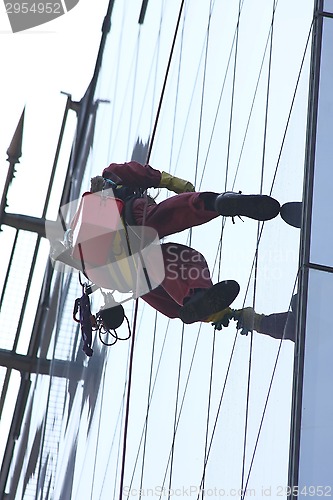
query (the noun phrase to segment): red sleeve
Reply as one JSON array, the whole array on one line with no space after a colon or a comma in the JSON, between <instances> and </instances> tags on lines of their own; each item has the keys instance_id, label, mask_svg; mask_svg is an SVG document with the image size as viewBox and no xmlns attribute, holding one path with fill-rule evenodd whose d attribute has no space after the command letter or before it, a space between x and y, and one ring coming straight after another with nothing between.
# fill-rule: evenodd
<instances>
[{"instance_id":1,"label":"red sleeve","mask_svg":"<svg viewBox=\"0 0 333 500\"><path fill-rule=\"evenodd\" d=\"M132 187L142 187L140 188L158 187L161 180L161 171L154 169L149 165L143 165L134 161L130 162L121 164L112 163L103 170L103 177L108 178L115 179L114 176L118 177L125 186Z\"/></svg>"}]
</instances>

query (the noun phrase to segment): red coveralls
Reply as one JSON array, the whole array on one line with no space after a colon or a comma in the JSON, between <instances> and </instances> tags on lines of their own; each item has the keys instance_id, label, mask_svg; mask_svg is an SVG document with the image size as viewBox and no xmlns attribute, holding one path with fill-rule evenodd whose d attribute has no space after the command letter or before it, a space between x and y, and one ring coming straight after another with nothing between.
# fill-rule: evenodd
<instances>
[{"instance_id":1,"label":"red coveralls","mask_svg":"<svg viewBox=\"0 0 333 500\"><path fill-rule=\"evenodd\" d=\"M165 271L165 277L161 285L142 297L145 301L158 311L171 318L179 317L179 311L185 298L191 295L194 289L201 288L208 288L212 286L209 270L205 259L200 253L193 249L177 243L165 243L161 245L164 259ZM156 230L160 238L203 224L215 218L219 215L215 210L206 209L205 197L215 195L217 193L194 193L190 192L175 195L157 204L150 204L146 197L133 200L133 215L137 224L151 227ZM148 165L144 166L134 161L121 164L111 163L103 172L103 177L116 181L127 187L142 188L158 187L161 180L161 172Z\"/></svg>"}]
</instances>

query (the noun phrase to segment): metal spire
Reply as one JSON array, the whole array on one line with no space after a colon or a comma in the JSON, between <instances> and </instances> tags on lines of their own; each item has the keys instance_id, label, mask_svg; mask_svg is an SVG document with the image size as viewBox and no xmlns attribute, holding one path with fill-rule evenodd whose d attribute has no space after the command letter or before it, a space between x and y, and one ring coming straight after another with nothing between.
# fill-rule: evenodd
<instances>
[{"instance_id":1,"label":"metal spire","mask_svg":"<svg viewBox=\"0 0 333 500\"><path fill-rule=\"evenodd\" d=\"M19 158L21 157L22 153L23 130L24 124L25 108L24 108L19 121L11 142L9 147L7 150L8 159L6 160L12 163L19 163Z\"/></svg>"},{"instance_id":2,"label":"metal spire","mask_svg":"<svg viewBox=\"0 0 333 500\"><path fill-rule=\"evenodd\" d=\"M2 195L0 209L0 229L3 222L5 213L5 209L7 205L7 197L9 186L15 174L15 166L19 161L22 154L22 148L23 134L24 122L25 108L24 108L19 121L11 142L9 147L7 151L9 166L4 188Z\"/></svg>"}]
</instances>

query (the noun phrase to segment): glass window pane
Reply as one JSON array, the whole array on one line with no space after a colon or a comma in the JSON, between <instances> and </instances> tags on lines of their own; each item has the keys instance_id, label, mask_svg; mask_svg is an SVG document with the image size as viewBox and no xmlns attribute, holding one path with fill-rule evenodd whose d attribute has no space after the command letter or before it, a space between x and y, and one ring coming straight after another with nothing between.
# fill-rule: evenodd
<instances>
[{"instance_id":1,"label":"glass window pane","mask_svg":"<svg viewBox=\"0 0 333 500\"><path fill-rule=\"evenodd\" d=\"M327 236L333 234L332 199L333 170L330 167L331 158L333 157L333 143L332 139L333 121L333 95L332 91L333 85L333 69L332 65L333 51L333 19L324 19L323 28L322 58L321 62L320 81L316 148L316 154L314 178L312 226L310 261L316 263L328 266L333 266L333 254L331 246L327 244Z\"/></svg>"},{"instance_id":2,"label":"glass window pane","mask_svg":"<svg viewBox=\"0 0 333 500\"><path fill-rule=\"evenodd\" d=\"M300 454L300 464L299 483L300 487L312 485L332 486L333 458L332 454L333 440L333 398L327 392L327 382L333 380L333 365L332 360L333 340L330 315L328 313L332 307L333 285L333 274L319 271L311 271L309 281L308 302L306 332L304 370L301 431Z\"/></svg>"},{"instance_id":3,"label":"glass window pane","mask_svg":"<svg viewBox=\"0 0 333 500\"><path fill-rule=\"evenodd\" d=\"M324 11L327 12L333 12L333 0L324 0Z\"/></svg>"}]
</instances>

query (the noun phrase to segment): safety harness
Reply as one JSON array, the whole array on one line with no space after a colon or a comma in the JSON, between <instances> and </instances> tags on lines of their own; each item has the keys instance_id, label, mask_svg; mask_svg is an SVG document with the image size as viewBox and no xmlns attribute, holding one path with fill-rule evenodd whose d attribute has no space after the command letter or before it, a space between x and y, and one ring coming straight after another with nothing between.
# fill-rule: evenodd
<instances>
[{"instance_id":1,"label":"safety harness","mask_svg":"<svg viewBox=\"0 0 333 500\"><path fill-rule=\"evenodd\" d=\"M142 243L140 235L135 233L134 229L136 225L132 208L134 200L142 196L142 191L134 192L125 188L116 187L106 182L107 189L95 193L87 192L82 195L79 207L72 224L72 233L71 237L72 257L77 263L83 274L92 284L82 283L80 274L79 278L82 289L82 296L75 300L73 312L73 320L80 324L83 343L83 350L88 357L93 355L92 342L93 331L97 331L101 342L107 346L112 346L119 340L126 340L130 338L131 332L129 322L124 312L123 306L114 300L112 293L104 293L100 288L105 288L125 293L133 290L137 277L137 271L136 260L130 257L136 252L140 252ZM105 304L96 315L92 314L89 295L98 289L103 293ZM125 318L127 322L128 334L125 338L119 336L116 331L122 324ZM104 335L109 335L110 340L105 340ZM114 195L120 196L125 199L118 198ZM150 279L146 276L148 284Z\"/></svg>"},{"instance_id":2,"label":"safety harness","mask_svg":"<svg viewBox=\"0 0 333 500\"><path fill-rule=\"evenodd\" d=\"M93 331L97 331L101 342L107 346L112 346L119 340L128 340L131 335L130 325L127 317L125 314L123 306L115 301L111 293L104 293L101 289L101 292L104 297L104 304L97 313L96 315L92 314L89 295L98 289L97 285L93 285L86 283L82 283L80 275L79 278L82 289L82 296L75 300L73 311L73 317L74 321L80 324L83 345L82 349L89 358L93 353L92 344L93 342L92 337ZM128 336L124 338L118 335L116 329L122 325L124 319L126 319L128 330ZM109 342L103 339L102 335L108 335L112 338ZM76 317L79 312L79 318Z\"/></svg>"},{"instance_id":3,"label":"safety harness","mask_svg":"<svg viewBox=\"0 0 333 500\"><path fill-rule=\"evenodd\" d=\"M141 235L137 234L133 225L132 205L137 196L135 195L126 202L113 196L107 191L96 193L87 192L83 195L72 225L72 257L82 271L86 278L104 288L126 293L134 289L137 277L137 268L136 261L132 256L141 250Z\"/></svg>"}]
</instances>

